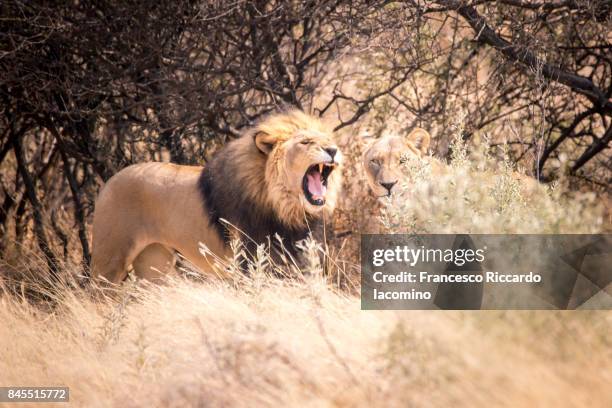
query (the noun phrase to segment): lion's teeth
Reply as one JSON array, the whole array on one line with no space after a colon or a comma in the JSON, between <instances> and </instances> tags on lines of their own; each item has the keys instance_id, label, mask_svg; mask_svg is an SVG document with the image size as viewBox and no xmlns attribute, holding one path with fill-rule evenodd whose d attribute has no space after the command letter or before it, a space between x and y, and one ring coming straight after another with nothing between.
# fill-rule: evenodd
<instances>
[{"instance_id":1,"label":"lion's teeth","mask_svg":"<svg viewBox=\"0 0 612 408\"><path fill-rule=\"evenodd\" d=\"M321 173L323 172L323 168L324 166L321 162L319 165L319 172Z\"/></svg>"}]
</instances>

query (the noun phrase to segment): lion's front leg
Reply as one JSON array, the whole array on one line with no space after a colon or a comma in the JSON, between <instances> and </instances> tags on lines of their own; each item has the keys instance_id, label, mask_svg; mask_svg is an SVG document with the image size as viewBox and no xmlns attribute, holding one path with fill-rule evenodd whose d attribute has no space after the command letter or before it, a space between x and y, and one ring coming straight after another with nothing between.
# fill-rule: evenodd
<instances>
[{"instance_id":1,"label":"lion's front leg","mask_svg":"<svg viewBox=\"0 0 612 408\"><path fill-rule=\"evenodd\" d=\"M152 282L158 282L170 273L175 272L176 256L172 250L159 243L153 243L144 248L131 264L137 277L148 280Z\"/></svg>"},{"instance_id":2,"label":"lion's front leg","mask_svg":"<svg viewBox=\"0 0 612 408\"><path fill-rule=\"evenodd\" d=\"M103 240L99 239L97 241L94 234L94 243L92 257L92 278L97 279L101 278L112 283L120 283L127 277L128 271L128 267L142 248L137 246L130 240L125 240L125 242L118 242L112 239Z\"/></svg>"}]
</instances>

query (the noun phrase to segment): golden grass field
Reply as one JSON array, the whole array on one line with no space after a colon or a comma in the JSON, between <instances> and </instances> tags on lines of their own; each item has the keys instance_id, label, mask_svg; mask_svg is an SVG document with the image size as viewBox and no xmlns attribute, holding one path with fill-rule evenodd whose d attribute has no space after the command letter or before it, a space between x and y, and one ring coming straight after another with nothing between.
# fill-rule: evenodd
<instances>
[{"instance_id":1,"label":"golden grass field","mask_svg":"<svg viewBox=\"0 0 612 408\"><path fill-rule=\"evenodd\" d=\"M439 407L454 406L530 406L603 407L611 405L612 314L603 311L529 312L360 311L359 298L334 291L319 277L297 280L281 280L264 276L239 283L205 282L173 277L165 286L144 286L129 282L112 299L93 296L84 290L63 288L54 295L59 305L52 311L44 311L15 296L1 296L0 317L3 332L0 338L0 377L2 384L39 386L62 385L70 387L70 406L116 407L145 406L168 407L197 406L288 406L292 407L407 406Z\"/></svg>"},{"instance_id":2,"label":"golden grass field","mask_svg":"<svg viewBox=\"0 0 612 408\"><path fill-rule=\"evenodd\" d=\"M368 406L401 407L485 407L603 407L612 406L612 314L608 311L491 311L458 312L440 311L362 311L355 287L355 261L335 266L328 277L316 271L288 279L275 279L265 258L254 265L251 277L224 281L195 277L189 273L169 278L165 285L156 286L130 281L112 291L76 284L77 269L66 265L63 281L51 283L44 279L43 268L26 259L21 266L11 268L21 271L18 279L0 279L0 384L20 386L70 386L70 405L92 407L274 406L351 407ZM599 204L590 196L571 195L560 187L542 190L527 199L507 175L509 168L491 169L487 180L470 181L470 172L482 171L483 159L475 160L459 153L448 176L433 176L424 169L408 169L422 178L407 179L399 199L376 204L366 210L383 216L361 220L368 224L379 223L385 231L454 232L597 232L604 229ZM346 190L347 203L366 190L356 184ZM346 253L359 234L352 234L335 252ZM45 301L32 301L32 293L46 293ZM358 168L349 164L347 174L358 174ZM367 231L367 226L354 223L357 232Z\"/></svg>"}]
</instances>

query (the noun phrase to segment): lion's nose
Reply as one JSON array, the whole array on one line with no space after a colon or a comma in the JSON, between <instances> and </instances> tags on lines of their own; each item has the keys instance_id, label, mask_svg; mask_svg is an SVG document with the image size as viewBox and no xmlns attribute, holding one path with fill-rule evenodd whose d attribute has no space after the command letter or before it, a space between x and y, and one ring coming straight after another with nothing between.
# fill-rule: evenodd
<instances>
[{"instance_id":1,"label":"lion's nose","mask_svg":"<svg viewBox=\"0 0 612 408\"><path fill-rule=\"evenodd\" d=\"M329 147L324 149L330 156L332 160L333 160L336 154L338 149L334 147Z\"/></svg>"},{"instance_id":2,"label":"lion's nose","mask_svg":"<svg viewBox=\"0 0 612 408\"><path fill-rule=\"evenodd\" d=\"M396 183L397 185L397 180L393 182L384 183L380 183L389 193L390 195L391 191L391 190Z\"/></svg>"}]
</instances>

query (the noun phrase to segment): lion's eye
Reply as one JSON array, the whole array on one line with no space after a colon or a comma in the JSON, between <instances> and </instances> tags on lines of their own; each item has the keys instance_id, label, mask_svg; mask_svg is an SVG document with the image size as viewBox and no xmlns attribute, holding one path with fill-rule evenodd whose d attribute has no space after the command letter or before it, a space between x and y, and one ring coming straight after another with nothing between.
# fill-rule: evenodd
<instances>
[{"instance_id":1,"label":"lion's eye","mask_svg":"<svg viewBox=\"0 0 612 408\"><path fill-rule=\"evenodd\" d=\"M405 164L407 161L407 157L405 156L401 156L399 160L400 165L401 164Z\"/></svg>"},{"instance_id":2,"label":"lion's eye","mask_svg":"<svg viewBox=\"0 0 612 408\"><path fill-rule=\"evenodd\" d=\"M370 162L370 164L377 167L381 165L380 164L379 160L375 159L372 159Z\"/></svg>"},{"instance_id":3,"label":"lion's eye","mask_svg":"<svg viewBox=\"0 0 612 408\"><path fill-rule=\"evenodd\" d=\"M305 145L309 145L311 142L308 140L304 140L300 142L300 144Z\"/></svg>"}]
</instances>

